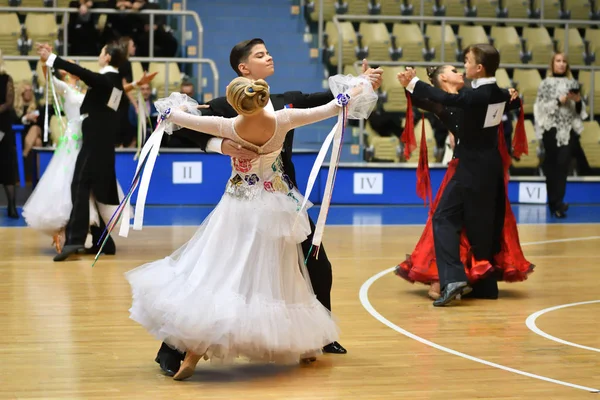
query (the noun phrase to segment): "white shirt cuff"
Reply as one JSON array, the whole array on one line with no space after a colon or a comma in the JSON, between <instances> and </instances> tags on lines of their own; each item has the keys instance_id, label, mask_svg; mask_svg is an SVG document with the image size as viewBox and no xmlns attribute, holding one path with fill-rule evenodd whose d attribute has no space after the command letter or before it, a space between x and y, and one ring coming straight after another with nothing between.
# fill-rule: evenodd
<instances>
[{"instance_id":1,"label":"white shirt cuff","mask_svg":"<svg viewBox=\"0 0 600 400\"><path fill-rule=\"evenodd\" d=\"M416 84L419 80L419 78L418 77L414 77L409 83L406 88L406 90L410 92L412 94L414 90Z\"/></svg>"},{"instance_id":2,"label":"white shirt cuff","mask_svg":"<svg viewBox=\"0 0 600 400\"><path fill-rule=\"evenodd\" d=\"M29 123L29 122L26 117L26 115L22 115L24 116L21 119L21 123L24 125L28 125Z\"/></svg>"},{"instance_id":3,"label":"white shirt cuff","mask_svg":"<svg viewBox=\"0 0 600 400\"><path fill-rule=\"evenodd\" d=\"M206 147L206 152L209 152L222 154L221 149L221 147L223 140L222 138L212 138L208 140Z\"/></svg>"},{"instance_id":4,"label":"white shirt cuff","mask_svg":"<svg viewBox=\"0 0 600 400\"><path fill-rule=\"evenodd\" d=\"M57 55L53 53L51 53L46 62L46 66L51 67L53 67L54 62L57 57Z\"/></svg>"}]
</instances>

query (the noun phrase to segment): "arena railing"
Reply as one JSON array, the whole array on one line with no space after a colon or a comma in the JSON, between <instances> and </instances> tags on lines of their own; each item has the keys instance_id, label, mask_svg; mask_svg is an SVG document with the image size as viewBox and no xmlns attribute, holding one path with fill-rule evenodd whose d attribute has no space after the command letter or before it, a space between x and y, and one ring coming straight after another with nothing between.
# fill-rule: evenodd
<instances>
[{"instance_id":1,"label":"arena railing","mask_svg":"<svg viewBox=\"0 0 600 400\"><path fill-rule=\"evenodd\" d=\"M542 0L538 8L540 17L536 19L530 18L523 19L503 18L455 17L443 17L439 16L429 17L424 17L425 4L425 0L419 0L419 15L405 16L363 15L362 16L356 15L339 14L333 17L334 22L336 22L336 18L357 20L356 17L364 17L368 20L389 20L408 21L412 20L421 22L421 26L426 20L437 21L442 21L471 22L498 22L504 24L514 22L523 22L530 24L557 23L561 25L565 25L570 21L571 24L576 23L585 22L585 25L598 25L600 21L578 21L565 19L558 20L544 19L544 10L545 2L551 0ZM321 53L323 46L322 42L324 29L324 0L315 0L319 5L318 28L318 45L319 53ZM305 4L304 0L301 0L301 4Z\"/></svg>"},{"instance_id":2,"label":"arena railing","mask_svg":"<svg viewBox=\"0 0 600 400\"><path fill-rule=\"evenodd\" d=\"M202 58L203 52L203 26L199 16L196 12L187 10L163 10L123 11L112 9L92 9L88 11L93 14L125 14L148 15L150 27L154 25L155 17L159 15L189 17L194 21L198 31L197 44L197 58L192 59L186 58L168 58L168 62L185 63L191 62L186 60L194 60L199 63L208 64L213 72L213 76L218 80L218 73L215 74L216 68L212 60ZM51 7L22 7L0 7L0 13L42 13L63 14L62 25L63 30L62 34L63 46L62 57L76 58L82 60L86 60L86 57L71 57L68 53L68 30L67 28L70 14L78 13L77 8ZM143 58L139 57L130 59L133 61L164 62L158 59L154 57L154 29L149 29L149 57ZM199 67L197 77L197 90L204 88L201 69ZM5 56L4 59L18 59L16 60L31 59L26 56ZM183 28L185 32L185 24L182 24ZM215 94L219 90L215 88ZM183 33L182 39L186 38ZM162 58L161 60L166 60L166 58ZM179 44L182 45L183 41Z\"/></svg>"},{"instance_id":3,"label":"arena railing","mask_svg":"<svg viewBox=\"0 0 600 400\"><path fill-rule=\"evenodd\" d=\"M579 27L584 26L598 26L600 21L578 20L560 20L538 19L521 19L489 18L457 17L406 16L392 16L370 15L335 15L332 20L335 24L338 35L338 43L343 43L343 34L340 21L363 21L376 20L382 22L403 22L407 21L424 22L440 22L442 27L441 32L441 43L445 43L445 26L450 23L477 23L486 25L497 24L505 24L510 23L519 24L523 23L528 24L545 24L560 25L564 26L565 33L564 48L564 53L568 55L569 39L569 25L575 25ZM338 66L338 73L342 73L343 67L343 59L342 46L337 46ZM440 51L440 62L452 62L445 59L445 46L441 46ZM319 42L319 48L321 51L322 34L321 32ZM529 65L525 63L522 65Z\"/></svg>"},{"instance_id":4,"label":"arena railing","mask_svg":"<svg viewBox=\"0 0 600 400\"><path fill-rule=\"evenodd\" d=\"M212 72L214 85L212 94L213 98L219 97L219 74L215 63L212 59L196 58L169 58L131 57L129 61L136 62L170 63L188 63L207 64L210 68ZM39 60L39 57L35 56L3 56L4 60L20 60L35 61ZM69 58L78 62L83 61L97 61L99 57L85 56L69 56ZM169 68L165 68L164 94L166 98L171 93L168 93L169 83ZM198 85L200 85L202 81L198 81ZM201 88L201 85L196 87Z\"/></svg>"}]
</instances>

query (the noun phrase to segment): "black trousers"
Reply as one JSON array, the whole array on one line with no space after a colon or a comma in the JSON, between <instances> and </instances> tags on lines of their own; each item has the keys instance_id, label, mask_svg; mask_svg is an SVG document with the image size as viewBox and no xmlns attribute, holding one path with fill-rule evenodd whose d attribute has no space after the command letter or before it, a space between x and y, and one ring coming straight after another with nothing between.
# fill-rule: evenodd
<instances>
[{"instance_id":1,"label":"black trousers","mask_svg":"<svg viewBox=\"0 0 600 400\"><path fill-rule=\"evenodd\" d=\"M542 166L543 171L546 178L546 183L549 209L553 212L560 209L563 203L566 190L566 185L571 155L571 149L569 145L557 146L556 135L556 127L544 133L542 138L545 154Z\"/></svg>"},{"instance_id":2,"label":"black trousers","mask_svg":"<svg viewBox=\"0 0 600 400\"><path fill-rule=\"evenodd\" d=\"M579 176L587 176L592 175L592 170L590 166L584 151L581 145L580 139L580 135L575 132L576 131L571 131L569 146L571 150L571 156L575 159L576 163L576 171Z\"/></svg>"},{"instance_id":3,"label":"black trousers","mask_svg":"<svg viewBox=\"0 0 600 400\"><path fill-rule=\"evenodd\" d=\"M330 262L327 257L324 247L321 245L319 249L318 259L311 255L307 260L306 266L309 274L311 283L316 296L320 303L326 308L331 311L331 299L330 294L332 286L332 267ZM307 240L303 242L301 246L305 259L310 249L315 229L315 225L310 217L309 220L311 228L311 233Z\"/></svg>"},{"instance_id":4,"label":"black trousers","mask_svg":"<svg viewBox=\"0 0 600 400\"><path fill-rule=\"evenodd\" d=\"M464 226L474 257L478 260L487 260L491 262L494 256L500 249L499 240L503 227L505 200L504 187L501 177L491 177L490 183L484 187L477 190L466 186L458 180L451 180L447 185L435 211L432 221L436 258L441 288L450 283L468 281L460 255L460 236Z\"/></svg>"},{"instance_id":5,"label":"black trousers","mask_svg":"<svg viewBox=\"0 0 600 400\"><path fill-rule=\"evenodd\" d=\"M89 200L92 193L98 202L117 206L119 202L114 163L114 152L112 158L107 154L91 154L95 150L83 145L77 159L71 189L72 202L73 206L65 232L66 238L65 245L84 245L89 228Z\"/></svg>"}]
</instances>

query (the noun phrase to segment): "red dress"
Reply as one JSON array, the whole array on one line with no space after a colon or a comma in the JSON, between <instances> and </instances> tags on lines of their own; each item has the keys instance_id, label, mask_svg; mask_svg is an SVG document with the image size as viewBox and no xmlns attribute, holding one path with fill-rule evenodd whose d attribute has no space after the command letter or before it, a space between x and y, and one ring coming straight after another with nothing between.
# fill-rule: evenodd
<instances>
[{"instance_id":1,"label":"red dress","mask_svg":"<svg viewBox=\"0 0 600 400\"><path fill-rule=\"evenodd\" d=\"M470 245L464 229L461 235L460 246L460 257L470 284L493 273L498 275L498 279L508 282L517 282L526 280L528 276L534 270L534 265L525 259L520 244L516 221L508 197L508 171L511 161L505 144L504 135L501 123L499 131L499 140L498 147L501 154L504 170L505 202L505 213L504 224L501 237L501 251L494 256L492 264L486 260L475 260L470 250ZM407 259L396 267L395 274L412 283L417 282L428 284L439 281L433 237L432 220L436 207L447 184L452 179L460 159L453 159L449 164L443 181L432 204L425 228L412 254L407 255ZM418 176L418 184L430 185L426 158L428 153L424 150L424 131L422 135ZM522 152L527 153L527 146L524 131L518 124L515 133L514 147L517 158ZM419 192L424 193L428 190L431 197L430 187L426 189L417 187ZM520 122L522 127L523 114L521 111ZM407 137L407 142L410 147L411 139ZM417 144L413 138L412 143Z\"/></svg>"}]
</instances>

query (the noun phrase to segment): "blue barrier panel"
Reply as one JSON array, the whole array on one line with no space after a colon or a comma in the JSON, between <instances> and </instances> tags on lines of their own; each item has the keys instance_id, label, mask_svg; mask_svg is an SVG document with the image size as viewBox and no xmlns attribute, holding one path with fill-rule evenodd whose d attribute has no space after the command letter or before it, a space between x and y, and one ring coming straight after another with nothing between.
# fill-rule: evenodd
<instances>
[{"instance_id":1,"label":"blue barrier panel","mask_svg":"<svg viewBox=\"0 0 600 400\"><path fill-rule=\"evenodd\" d=\"M24 125L12 125L12 128L15 135L17 162L19 179L20 187L25 187L26 183L25 182L25 174L23 154L23 139L22 134L24 130Z\"/></svg>"},{"instance_id":2,"label":"blue barrier panel","mask_svg":"<svg viewBox=\"0 0 600 400\"><path fill-rule=\"evenodd\" d=\"M164 149L159 153L152 175L146 203L150 205L210 205L218 203L225 190L225 186L231 174L230 158L219 154L204 153L194 149ZM138 162L133 159L136 149L118 149L116 153L116 165L117 177L124 191L129 188ZM293 152L293 159L300 191L304 193L309 174L316 158L317 152L312 150L307 151L299 150ZM36 148L39 159L39 176L41 176L47 167L53 154L53 150L49 148ZM313 190L313 194L309 198L312 202L320 203L320 195L317 190ZM137 198L137 189L132 198L133 205Z\"/></svg>"},{"instance_id":3,"label":"blue barrier panel","mask_svg":"<svg viewBox=\"0 0 600 400\"><path fill-rule=\"evenodd\" d=\"M185 149L163 149L158 157L152 177L147 199L148 205L214 205L219 201L231 172L229 157ZM416 194L416 165L405 164L348 163L341 164L337 172L332 204L414 205L424 203ZM546 204L546 192L544 177L513 177L509 183L509 198L511 203ZM567 184L566 201L572 204L600 204L600 177L570 178ZM116 160L117 177L124 190L129 188L137 163L133 158L135 151L131 149L118 149ZM293 158L300 191L304 194L311 169L318 153L312 150L304 151L294 151ZM324 191L329 166L325 165L321 170L310 198L311 203L319 204ZM435 196L446 172L446 168L439 165L431 165L430 170L433 196ZM52 149L36 149L39 155L40 175L45 170L52 155ZM131 202L135 203L137 190Z\"/></svg>"}]
</instances>

